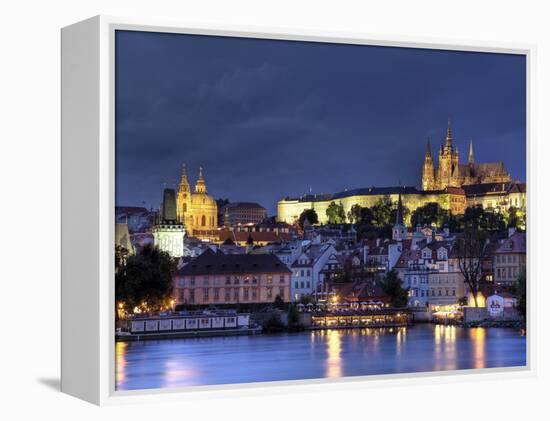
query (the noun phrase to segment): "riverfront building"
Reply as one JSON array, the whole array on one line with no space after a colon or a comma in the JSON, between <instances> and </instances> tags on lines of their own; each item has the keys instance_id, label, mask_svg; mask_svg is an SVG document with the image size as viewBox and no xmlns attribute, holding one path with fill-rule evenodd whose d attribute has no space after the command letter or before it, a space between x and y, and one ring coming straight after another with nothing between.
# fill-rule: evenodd
<instances>
[{"instance_id":1,"label":"riverfront building","mask_svg":"<svg viewBox=\"0 0 550 421\"><path fill-rule=\"evenodd\" d=\"M253 303L273 303L277 296L287 303L290 299L290 291L291 271L273 254L225 254L221 251L214 251L209 247L204 253L193 259L178 270L174 279L174 297L177 304L192 304L199 305Z\"/></svg>"},{"instance_id":2,"label":"riverfront building","mask_svg":"<svg viewBox=\"0 0 550 421\"><path fill-rule=\"evenodd\" d=\"M499 285L503 285L515 283L521 272L525 270L526 266L526 234L517 232L501 242L493 253L494 277L494 282Z\"/></svg>"}]
</instances>

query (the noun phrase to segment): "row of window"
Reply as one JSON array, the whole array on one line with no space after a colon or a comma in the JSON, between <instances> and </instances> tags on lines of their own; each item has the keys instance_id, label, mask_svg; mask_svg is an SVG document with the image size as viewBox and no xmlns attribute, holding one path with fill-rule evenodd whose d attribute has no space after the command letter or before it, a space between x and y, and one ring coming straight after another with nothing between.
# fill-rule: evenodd
<instances>
[{"instance_id":1,"label":"row of window","mask_svg":"<svg viewBox=\"0 0 550 421\"><path fill-rule=\"evenodd\" d=\"M241 278L236 276L232 277L227 275L225 278L225 285L229 285L252 284L257 284L259 280L255 277L251 276L245 276ZM180 278L177 282L178 287L191 286L195 286L197 280L193 275L187 280ZM202 286L210 286L210 277L205 275L202 279ZM267 284L273 284L273 275L267 275L265 282ZM286 275L279 275L279 283L284 284L286 281ZM221 280L217 278L213 278L212 285L221 285Z\"/></svg>"},{"instance_id":2,"label":"row of window","mask_svg":"<svg viewBox=\"0 0 550 421\"><path fill-rule=\"evenodd\" d=\"M455 283L456 279L451 279L447 277L441 278L435 278L430 281L432 282L429 282L427 277L419 277L413 276L411 280L410 278L408 284L411 285L417 285L418 283L423 284L431 283L432 284L444 284Z\"/></svg>"},{"instance_id":3,"label":"row of window","mask_svg":"<svg viewBox=\"0 0 550 421\"><path fill-rule=\"evenodd\" d=\"M434 289L429 290L424 290L412 289L414 290L410 290L410 296L419 297L427 297L432 296L432 297L436 296L436 290ZM454 289L451 290L447 289L445 290L445 294L443 294L443 290L439 288L437 295L438 296L456 296L456 290Z\"/></svg>"},{"instance_id":4,"label":"row of window","mask_svg":"<svg viewBox=\"0 0 550 421\"><path fill-rule=\"evenodd\" d=\"M294 272L296 277L301 276L299 277L309 276L307 277L311 276L311 271L310 269L306 269L306 270L303 269L299 271Z\"/></svg>"},{"instance_id":5,"label":"row of window","mask_svg":"<svg viewBox=\"0 0 550 421\"><path fill-rule=\"evenodd\" d=\"M300 289L306 288L310 288L311 286L311 285L309 281L306 282L302 281L301 282L295 281L294 283L294 287L295 289L302 288Z\"/></svg>"},{"instance_id":6,"label":"row of window","mask_svg":"<svg viewBox=\"0 0 550 421\"><path fill-rule=\"evenodd\" d=\"M223 288L224 302L229 302L233 301L237 302L241 300L246 301L256 301L259 296L258 288L242 288L242 295L240 292L241 288ZM216 302L221 301L220 288L197 288L188 290L188 303L195 303L196 301L205 302L210 301L211 297ZM274 289L271 287L266 287L266 296L268 300L274 299ZM181 302L185 302L185 290L179 290L179 298ZM278 288L278 294L281 298L285 299L285 288Z\"/></svg>"},{"instance_id":7,"label":"row of window","mask_svg":"<svg viewBox=\"0 0 550 421\"><path fill-rule=\"evenodd\" d=\"M512 280L516 279L519 275L519 271L518 267L507 267L505 268L497 268L496 271L496 277L499 279L508 279Z\"/></svg>"},{"instance_id":8,"label":"row of window","mask_svg":"<svg viewBox=\"0 0 550 421\"><path fill-rule=\"evenodd\" d=\"M505 263L514 264L518 262L518 260L519 260L517 255L496 255L495 258L496 263Z\"/></svg>"}]
</instances>

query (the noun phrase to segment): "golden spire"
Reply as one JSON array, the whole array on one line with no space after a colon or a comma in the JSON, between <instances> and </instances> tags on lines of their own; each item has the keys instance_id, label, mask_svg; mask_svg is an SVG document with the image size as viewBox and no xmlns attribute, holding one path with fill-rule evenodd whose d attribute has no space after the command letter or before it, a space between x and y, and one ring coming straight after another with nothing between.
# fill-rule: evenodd
<instances>
[{"instance_id":1,"label":"golden spire","mask_svg":"<svg viewBox=\"0 0 550 421\"><path fill-rule=\"evenodd\" d=\"M199 167L199 175L195 188L195 192L198 193L206 193L206 187L205 182L203 178L202 167Z\"/></svg>"}]
</instances>

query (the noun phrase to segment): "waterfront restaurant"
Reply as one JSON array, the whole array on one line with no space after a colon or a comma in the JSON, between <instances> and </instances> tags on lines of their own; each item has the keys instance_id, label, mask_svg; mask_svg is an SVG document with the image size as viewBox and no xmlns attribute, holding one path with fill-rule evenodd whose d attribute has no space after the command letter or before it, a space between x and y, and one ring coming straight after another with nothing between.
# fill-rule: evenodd
<instances>
[{"instance_id":1,"label":"waterfront restaurant","mask_svg":"<svg viewBox=\"0 0 550 421\"><path fill-rule=\"evenodd\" d=\"M408 309L401 309L389 308L379 305L366 305L359 307L352 307L348 303L337 306L331 306L325 311L316 311L311 314L311 325L312 329L339 328L370 327L384 327L407 326L412 323L412 315Z\"/></svg>"},{"instance_id":2,"label":"waterfront restaurant","mask_svg":"<svg viewBox=\"0 0 550 421\"><path fill-rule=\"evenodd\" d=\"M393 327L406 326L410 325L412 321L412 317L409 311L405 310L388 309L377 311L356 312L342 313L334 313L330 312L318 313L313 314L311 318L311 325L313 329L334 328L374 327Z\"/></svg>"}]
</instances>

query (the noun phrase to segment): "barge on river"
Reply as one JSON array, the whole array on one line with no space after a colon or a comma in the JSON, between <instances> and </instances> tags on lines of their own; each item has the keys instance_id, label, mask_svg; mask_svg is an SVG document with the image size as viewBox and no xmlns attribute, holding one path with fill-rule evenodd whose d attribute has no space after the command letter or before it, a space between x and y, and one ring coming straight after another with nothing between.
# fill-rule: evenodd
<instances>
[{"instance_id":1,"label":"barge on river","mask_svg":"<svg viewBox=\"0 0 550 421\"><path fill-rule=\"evenodd\" d=\"M152 339L177 338L211 336L242 335L260 333L262 327L251 326L249 313L239 313L230 310L228 311L190 311L154 316L138 316L127 320L126 327L116 332L116 340L126 341Z\"/></svg>"}]
</instances>

